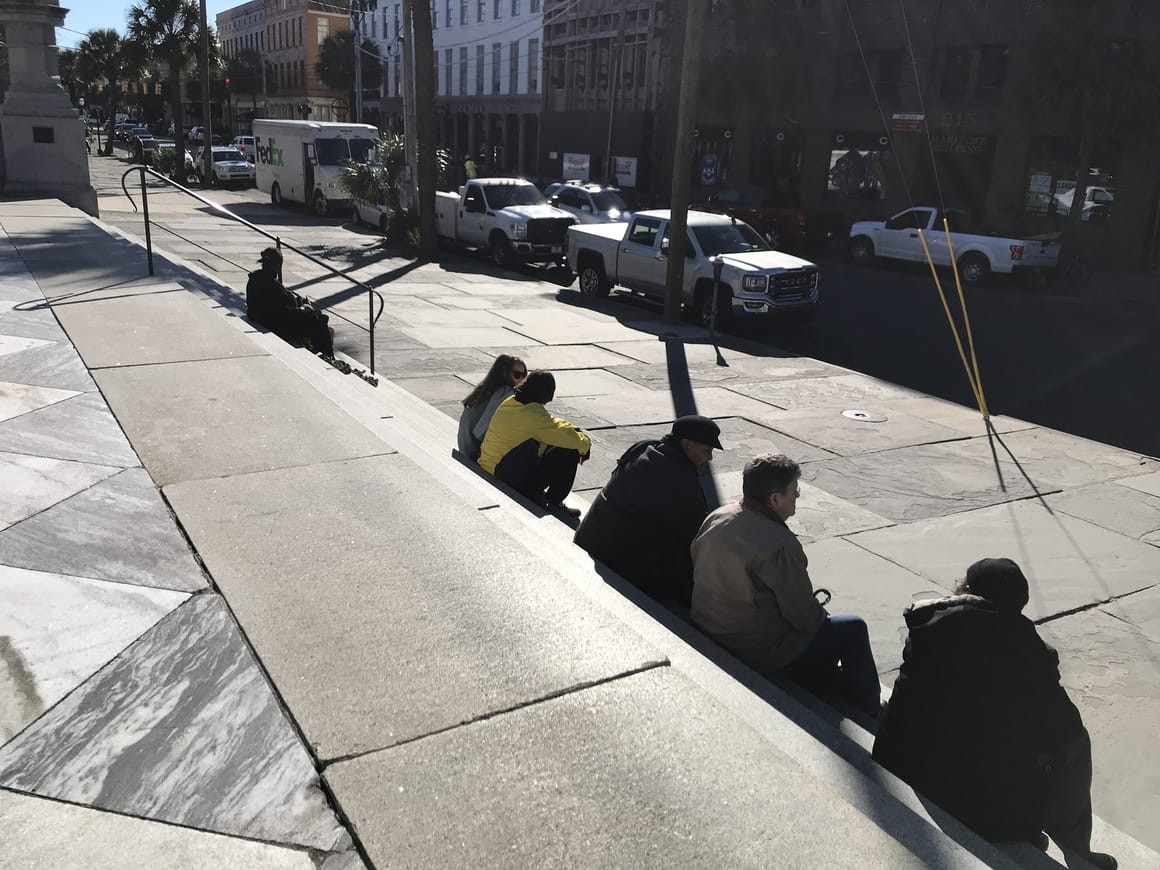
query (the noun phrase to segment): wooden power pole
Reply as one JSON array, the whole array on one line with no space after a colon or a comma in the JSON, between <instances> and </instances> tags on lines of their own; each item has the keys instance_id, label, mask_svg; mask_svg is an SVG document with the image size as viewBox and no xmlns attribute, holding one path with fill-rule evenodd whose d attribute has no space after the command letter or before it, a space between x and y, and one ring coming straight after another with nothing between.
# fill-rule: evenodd
<instances>
[{"instance_id":1,"label":"wooden power pole","mask_svg":"<svg viewBox=\"0 0 1160 870\"><path fill-rule=\"evenodd\" d=\"M413 21L414 61L414 75L415 139L417 151L417 201L420 223L420 259L434 260L437 253L435 212L435 195L437 180L434 133L435 76L432 25L431 0L411 0Z\"/></svg>"},{"instance_id":2,"label":"wooden power pole","mask_svg":"<svg viewBox=\"0 0 1160 870\"><path fill-rule=\"evenodd\" d=\"M689 200L695 106L699 82L701 35L708 0L685 0L685 19L680 62L680 74L670 201L669 246L664 322L675 325L680 319L685 260L687 215Z\"/></svg>"}]
</instances>

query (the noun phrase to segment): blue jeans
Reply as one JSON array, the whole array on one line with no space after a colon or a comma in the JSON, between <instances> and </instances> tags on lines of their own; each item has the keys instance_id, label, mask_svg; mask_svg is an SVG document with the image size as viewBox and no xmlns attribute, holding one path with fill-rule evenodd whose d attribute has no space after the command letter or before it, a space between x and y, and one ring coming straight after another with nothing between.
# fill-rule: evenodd
<instances>
[{"instance_id":1,"label":"blue jeans","mask_svg":"<svg viewBox=\"0 0 1160 870\"><path fill-rule=\"evenodd\" d=\"M843 690L859 708L877 718L880 710L880 685L876 666L871 649L866 623L858 616L844 614L828 616L809 645L790 667L791 672L796 665L841 664Z\"/></svg>"}]
</instances>

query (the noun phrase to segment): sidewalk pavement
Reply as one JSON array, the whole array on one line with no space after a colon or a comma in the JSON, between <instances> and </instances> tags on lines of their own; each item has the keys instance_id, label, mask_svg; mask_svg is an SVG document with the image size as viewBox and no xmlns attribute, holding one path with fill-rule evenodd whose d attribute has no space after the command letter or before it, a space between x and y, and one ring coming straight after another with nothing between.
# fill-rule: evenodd
<instances>
[{"instance_id":1,"label":"sidewalk pavement","mask_svg":"<svg viewBox=\"0 0 1160 870\"><path fill-rule=\"evenodd\" d=\"M462 469L445 468L455 404L499 349L518 349L531 364L555 368L561 387L557 411L590 427L599 452L581 471L581 489L598 488L623 446L693 409L719 418L727 450L715 469L713 490L721 500L737 496L740 465L758 451L780 448L807 464L798 529L807 538L816 580L833 589L841 608L866 615L887 684L901 648L900 609L916 595L945 589L979 555L1013 555L1033 581L1032 614L1064 655L1064 678L1094 734L1099 815L1154 847L1157 669L1160 476L1154 461L1012 420L1000 420L999 475L978 418L963 409L820 363L740 343L715 349L697 329L663 342L653 313L615 305L566 308L573 295L525 276L497 278L471 266L423 266L392 282L376 361L385 380L378 393L242 327L236 294L200 281L224 311L185 291L191 273L178 267L141 281L142 255L65 210L13 203L0 208L0 222L36 281L5 282L0 322L5 386L0 461L25 476L0 508L0 577L11 590L56 588L51 617L65 619L89 589L100 589L109 612L90 621L110 636L71 664L55 627L29 609L8 626L24 692L0 752L0 797L51 830L36 795L269 843L277 856L354 862L346 821L376 861L410 848L398 863L453 863L519 843L514 863L625 864L635 829L641 791L623 806L623 776L653 797L674 787L649 741L592 742L642 733L626 702L663 734L692 710L715 727L734 720L679 680L731 691L674 666L690 656L610 604L557 578L567 542L545 563L503 532L560 537L554 521L528 519ZM863 826L870 811L819 771L813 748L796 746L797 774L777 748L749 746L732 727L680 735L707 747L723 732L739 736L728 757L750 758L750 768L681 771L689 798L752 782L754 800L813 795L776 808L806 830L844 831L839 851L812 863L943 864L892 826L886 843ZM714 831L684 830L692 846L714 844L696 864L760 865L791 845L799 862L811 863L806 846L780 827L735 840L754 820L734 808ZM190 248L252 253L260 244L182 212L162 213ZM551 829L563 798L594 853L538 852L580 842ZM113 428L87 367L138 454L111 436L81 455L66 452ZM199 571L148 476L160 486L213 581ZM333 285L333 313L362 314L366 304ZM357 355L366 337L340 323L340 345ZM184 776L181 759L193 758L218 789ZM630 852L689 865L692 851ZM161 728L190 738L179 746L146 738ZM288 260L289 284L319 277ZM406 265L380 259L361 267L369 275ZM292 228L325 245L338 231ZM550 746L585 747L566 765ZM82 551L64 544L62 529L75 529ZM71 357L58 318L85 362ZM35 300L33 289L53 299L52 314ZM884 422L841 415L867 409ZM187 690L192 672L211 676Z\"/></svg>"}]
</instances>

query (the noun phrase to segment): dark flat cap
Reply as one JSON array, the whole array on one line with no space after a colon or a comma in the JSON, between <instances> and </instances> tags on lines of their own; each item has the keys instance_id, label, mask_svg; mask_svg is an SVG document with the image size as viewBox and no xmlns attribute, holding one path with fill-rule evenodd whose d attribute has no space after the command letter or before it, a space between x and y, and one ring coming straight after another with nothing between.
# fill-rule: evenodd
<instances>
[{"instance_id":1,"label":"dark flat cap","mask_svg":"<svg viewBox=\"0 0 1160 870\"><path fill-rule=\"evenodd\" d=\"M259 258L259 262L264 262L268 260L281 263L283 259L282 255L278 249L274 247L267 247L261 251Z\"/></svg>"},{"instance_id":2,"label":"dark flat cap","mask_svg":"<svg viewBox=\"0 0 1160 870\"><path fill-rule=\"evenodd\" d=\"M724 449L719 440L720 428L712 419L698 415L688 415L678 418L673 424L671 434L678 438L683 438L722 450Z\"/></svg>"}]
</instances>

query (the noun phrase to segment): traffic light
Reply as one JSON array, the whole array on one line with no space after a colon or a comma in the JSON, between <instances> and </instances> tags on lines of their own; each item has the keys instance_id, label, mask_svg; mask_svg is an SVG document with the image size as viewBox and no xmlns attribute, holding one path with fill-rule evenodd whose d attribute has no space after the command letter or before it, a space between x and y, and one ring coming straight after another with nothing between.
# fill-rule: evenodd
<instances>
[{"instance_id":1,"label":"traffic light","mask_svg":"<svg viewBox=\"0 0 1160 870\"><path fill-rule=\"evenodd\" d=\"M231 80L230 76L226 76L224 80L224 83L227 90L229 89L231 84Z\"/></svg>"}]
</instances>

